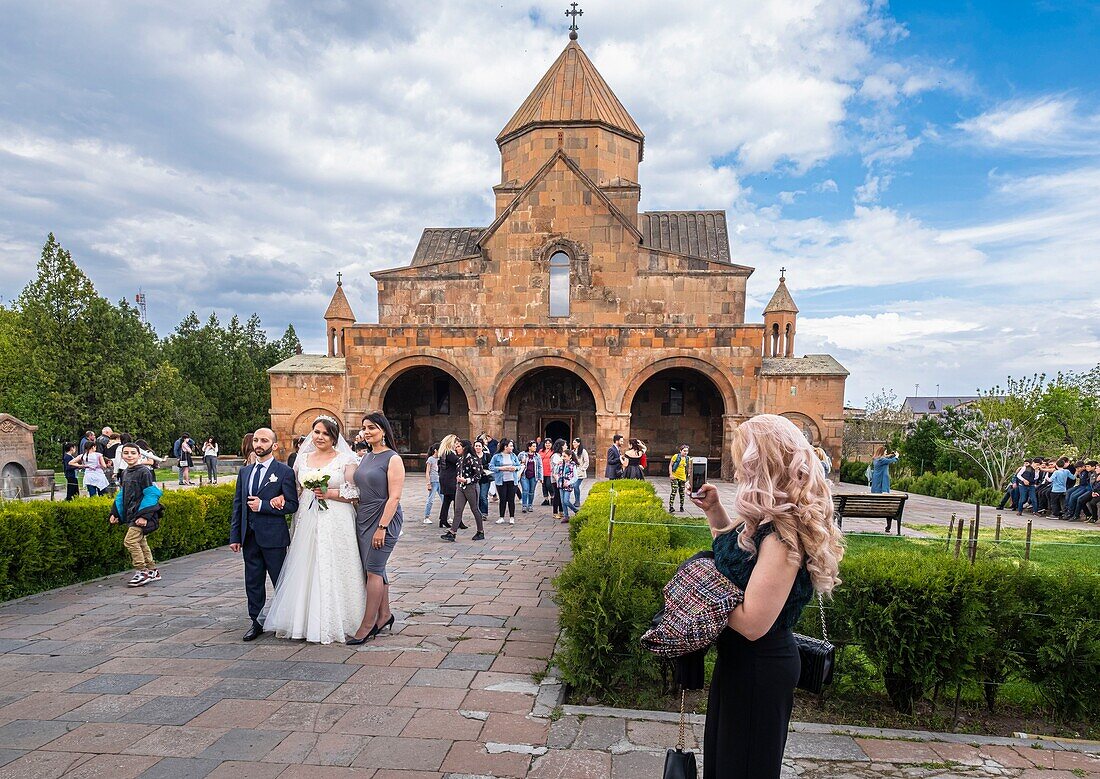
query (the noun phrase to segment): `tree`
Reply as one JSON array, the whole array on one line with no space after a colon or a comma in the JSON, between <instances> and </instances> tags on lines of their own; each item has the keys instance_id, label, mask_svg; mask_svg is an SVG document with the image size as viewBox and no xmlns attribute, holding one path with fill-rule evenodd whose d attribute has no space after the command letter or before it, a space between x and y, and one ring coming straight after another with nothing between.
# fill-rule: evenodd
<instances>
[{"instance_id":1,"label":"tree","mask_svg":"<svg viewBox=\"0 0 1100 779\"><path fill-rule=\"evenodd\" d=\"M876 394L868 398L865 407L865 413L860 428L862 440L887 443L889 449L897 448L908 423L912 420L912 414L897 397L894 391L883 388Z\"/></svg>"},{"instance_id":2,"label":"tree","mask_svg":"<svg viewBox=\"0 0 1100 779\"><path fill-rule=\"evenodd\" d=\"M91 424L88 411L97 405L97 370L103 358L100 342L103 331L100 319L110 304L98 296L93 284L50 233L40 255L36 276L24 289L12 306L17 318L11 331L12 343L20 368L14 385L9 378L2 390L6 406L10 395L25 420L39 426L38 439L59 448L60 442ZM48 461L61 457L51 458L47 452L44 459Z\"/></svg>"},{"instance_id":3,"label":"tree","mask_svg":"<svg viewBox=\"0 0 1100 779\"><path fill-rule=\"evenodd\" d=\"M926 415L908 425L906 435L900 448L902 462L914 473L921 474L932 469L943 445L943 430L938 420L933 415Z\"/></svg>"},{"instance_id":4,"label":"tree","mask_svg":"<svg viewBox=\"0 0 1100 779\"><path fill-rule=\"evenodd\" d=\"M970 460L979 468L989 488L1001 489L1024 455L1024 434L1010 418L989 418L980 406L973 405L946 409L942 417L945 447L948 451L955 452Z\"/></svg>"}]
</instances>

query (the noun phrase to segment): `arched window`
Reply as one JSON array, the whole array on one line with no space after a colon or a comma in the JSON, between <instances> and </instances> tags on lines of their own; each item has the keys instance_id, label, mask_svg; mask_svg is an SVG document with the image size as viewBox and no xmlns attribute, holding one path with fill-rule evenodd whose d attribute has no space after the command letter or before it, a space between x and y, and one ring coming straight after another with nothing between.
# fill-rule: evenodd
<instances>
[{"instance_id":1,"label":"arched window","mask_svg":"<svg viewBox=\"0 0 1100 779\"><path fill-rule=\"evenodd\" d=\"M563 251L556 251L550 258L550 275L549 290L550 294L549 313L550 317L567 317L570 313L570 256Z\"/></svg>"}]
</instances>

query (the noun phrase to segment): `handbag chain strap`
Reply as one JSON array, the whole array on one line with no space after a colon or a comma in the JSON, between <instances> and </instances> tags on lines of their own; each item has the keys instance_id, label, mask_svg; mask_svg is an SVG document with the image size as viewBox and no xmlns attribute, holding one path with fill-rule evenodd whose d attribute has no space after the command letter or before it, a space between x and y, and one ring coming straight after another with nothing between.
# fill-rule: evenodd
<instances>
[{"instance_id":1,"label":"handbag chain strap","mask_svg":"<svg viewBox=\"0 0 1100 779\"><path fill-rule=\"evenodd\" d=\"M829 641L826 624L825 613L822 594L818 591L817 597L821 622L822 636L825 641Z\"/></svg>"},{"instance_id":2,"label":"handbag chain strap","mask_svg":"<svg viewBox=\"0 0 1100 779\"><path fill-rule=\"evenodd\" d=\"M686 688L681 687L680 719L679 728L679 738L677 747L678 751L684 751L686 738L685 733L685 710Z\"/></svg>"}]
</instances>

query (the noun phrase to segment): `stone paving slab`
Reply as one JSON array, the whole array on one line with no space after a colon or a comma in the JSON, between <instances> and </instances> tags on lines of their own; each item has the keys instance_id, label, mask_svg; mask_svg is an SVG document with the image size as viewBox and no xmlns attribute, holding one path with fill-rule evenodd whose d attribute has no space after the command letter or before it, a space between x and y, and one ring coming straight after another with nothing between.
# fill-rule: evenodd
<instances>
[{"instance_id":1,"label":"stone paving slab","mask_svg":"<svg viewBox=\"0 0 1100 779\"><path fill-rule=\"evenodd\" d=\"M222 548L163 563L164 581L131 591L122 574L0 605L0 779L75 777L122 779L271 779L434 779L636 777L659 776L666 747L674 745L679 728L668 714L596 709L583 718L574 707L556 708L558 688L552 676L537 685L531 675L545 672L558 635L551 581L569 556L567 529L540 507L511 525L488 524L486 542L473 543L467 530L456 544L441 543L436 524L423 525L423 492L411 489L404 534L391 560L396 623L392 632L363 647L318 646L266 636L247 645L239 640L246 627L241 559ZM1100 776L1097 755L1064 749L1033 749L1006 738L973 745L951 734L925 744L872 728L843 736L807 726L789 737L785 777L1027 777ZM695 719L688 730L688 747L700 751L701 720Z\"/></svg>"}]
</instances>

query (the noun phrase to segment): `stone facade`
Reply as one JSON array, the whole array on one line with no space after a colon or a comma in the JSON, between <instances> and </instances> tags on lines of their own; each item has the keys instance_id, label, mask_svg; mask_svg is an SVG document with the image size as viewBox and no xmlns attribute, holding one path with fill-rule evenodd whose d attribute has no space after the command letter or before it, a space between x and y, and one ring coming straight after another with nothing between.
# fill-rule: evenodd
<instances>
[{"instance_id":1,"label":"stone facade","mask_svg":"<svg viewBox=\"0 0 1100 779\"><path fill-rule=\"evenodd\" d=\"M794 358L796 308L782 279L762 323L745 323L745 288L753 269L731 262L723 212L640 212L638 174L645 139L576 42L571 42L498 138L502 159L494 220L488 227L427 229L411 265L377 272L379 323L356 323L340 283L325 316L329 356L296 356L271 369L273 426L282 438L306 431L317 412L339 415L353 428L367 410L382 409L394 420L399 449L419 455L448 431L465 436L484 431L523 442L541 434L580 436L591 450L595 474L603 474L603 455L613 434L638 435L651 444L650 472L662 473L665 459L683 441L730 477L729 444L739 421L763 412L787 414L837 458L842 438L845 369L825 354Z\"/></svg>"},{"instance_id":2,"label":"stone facade","mask_svg":"<svg viewBox=\"0 0 1100 779\"><path fill-rule=\"evenodd\" d=\"M34 437L37 426L28 424L10 414L0 413L0 497L7 499L24 497L33 493L49 490L54 477L53 470L38 470L37 465Z\"/></svg>"}]
</instances>

